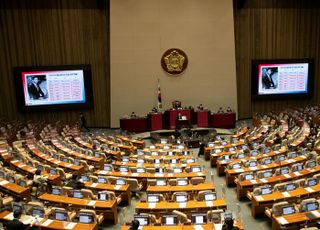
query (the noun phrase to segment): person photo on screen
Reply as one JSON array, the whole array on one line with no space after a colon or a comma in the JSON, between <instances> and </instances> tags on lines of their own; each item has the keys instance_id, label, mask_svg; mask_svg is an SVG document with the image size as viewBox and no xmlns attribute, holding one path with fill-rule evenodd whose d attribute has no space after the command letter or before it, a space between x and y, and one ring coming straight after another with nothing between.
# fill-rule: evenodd
<instances>
[{"instance_id":1,"label":"person photo on screen","mask_svg":"<svg viewBox=\"0 0 320 230\"><path fill-rule=\"evenodd\" d=\"M29 76L28 79L28 91L30 98L31 99L35 100L42 99L46 99L48 95L47 96L46 83L46 76L44 75L41 75L37 76Z\"/></svg>"},{"instance_id":2,"label":"person photo on screen","mask_svg":"<svg viewBox=\"0 0 320 230\"><path fill-rule=\"evenodd\" d=\"M263 73L262 78L262 84L263 88L268 89L276 89L277 87L277 78L278 74L277 68L273 68L267 67L269 68L264 68L262 69Z\"/></svg>"}]
</instances>

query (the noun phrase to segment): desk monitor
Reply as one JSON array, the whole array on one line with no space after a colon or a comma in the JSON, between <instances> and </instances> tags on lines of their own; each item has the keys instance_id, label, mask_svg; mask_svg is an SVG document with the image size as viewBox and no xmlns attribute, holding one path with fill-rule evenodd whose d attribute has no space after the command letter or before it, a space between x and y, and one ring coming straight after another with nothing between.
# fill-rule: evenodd
<instances>
[{"instance_id":1,"label":"desk monitor","mask_svg":"<svg viewBox=\"0 0 320 230\"><path fill-rule=\"evenodd\" d=\"M272 163L272 159L270 158L265 158L263 164L271 164Z\"/></svg>"},{"instance_id":2,"label":"desk monitor","mask_svg":"<svg viewBox=\"0 0 320 230\"><path fill-rule=\"evenodd\" d=\"M69 159L66 157L64 157L63 160L64 163L68 163Z\"/></svg>"},{"instance_id":3,"label":"desk monitor","mask_svg":"<svg viewBox=\"0 0 320 230\"><path fill-rule=\"evenodd\" d=\"M81 190L74 190L73 193L73 197L76 198L83 198L83 194L82 194Z\"/></svg>"},{"instance_id":4,"label":"desk monitor","mask_svg":"<svg viewBox=\"0 0 320 230\"><path fill-rule=\"evenodd\" d=\"M237 150L234 148L236 147L230 147L229 150L229 152Z\"/></svg>"},{"instance_id":5,"label":"desk monitor","mask_svg":"<svg viewBox=\"0 0 320 230\"><path fill-rule=\"evenodd\" d=\"M286 206L282 207L282 214L285 215L289 215L295 213L295 209L294 209L293 205L289 205L291 206Z\"/></svg>"},{"instance_id":6,"label":"desk monitor","mask_svg":"<svg viewBox=\"0 0 320 230\"><path fill-rule=\"evenodd\" d=\"M58 220L63 221L67 221L68 219L68 215L67 211L63 210L56 210L55 213L55 219Z\"/></svg>"},{"instance_id":7,"label":"desk monitor","mask_svg":"<svg viewBox=\"0 0 320 230\"><path fill-rule=\"evenodd\" d=\"M168 156L173 156L174 155L172 151L169 151L168 154Z\"/></svg>"},{"instance_id":8,"label":"desk monitor","mask_svg":"<svg viewBox=\"0 0 320 230\"><path fill-rule=\"evenodd\" d=\"M293 170L295 171L299 171L303 170L304 167L303 164L299 163L300 164L296 164L294 168L293 166Z\"/></svg>"},{"instance_id":9,"label":"desk monitor","mask_svg":"<svg viewBox=\"0 0 320 230\"><path fill-rule=\"evenodd\" d=\"M147 197L147 202L150 203L156 203L160 201L160 195L158 194L148 194Z\"/></svg>"},{"instance_id":10,"label":"desk monitor","mask_svg":"<svg viewBox=\"0 0 320 230\"><path fill-rule=\"evenodd\" d=\"M156 167L155 170L156 173L164 173L164 168L160 167Z\"/></svg>"},{"instance_id":11,"label":"desk monitor","mask_svg":"<svg viewBox=\"0 0 320 230\"><path fill-rule=\"evenodd\" d=\"M195 163L195 159L193 158L187 158L186 161L189 165L190 164Z\"/></svg>"},{"instance_id":12,"label":"desk monitor","mask_svg":"<svg viewBox=\"0 0 320 230\"><path fill-rule=\"evenodd\" d=\"M190 154L191 153L187 150L184 150L183 153L184 156L186 156Z\"/></svg>"},{"instance_id":13,"label":"desk monitor","mask_svg":"<svg viewBox=\"0 0 320 230\"><path fill-rule=\"evenodd\" d=\"M173 215L162 215L162 224L166 226L174 226L178 224L178 216L176 215L171 214Z\"/></svg>"},{"instance_id":14,"label":"desk monitor","mask_svg":"<svg viewBox=\"0 0 320 230\"><path fill-rule=\"evenodd\" d=\"M167 139L160 139L160 143L163 144L167 144Z\"/></svg>"},{"instance_id":15,"label":"desk monitor","mask_svg":"<svg viewBox=\"0 0 320 230\"><path fill-rule=\"evenodd\" d=\"M49 173L53 175L57 174L57 173L56 169L52 168L51 168Z\"/></svg>"},{"instance_id":16,"label":"desk monitor","mask_svg":"<svg viewBox=\"0 0 320 230\"><path fill-rule=\"evenodd\" d=\"M191 172L198 173L196 172L201 172L201 166L191 166Z\"/></svg>"},{"instance_id":17,"label":"desk monitor","mask_svg":"<svg viewBox=\"0 0 320 230\"><path fill-rule=\"evenodd\" d=\"M257 166L257 162L255 161L250 161L249 163L249 167L253 167Z\"/></svg>"},{"instance_id":18,"label":"desk monitor","mask_svg":"<svg viewBox=\"0 0 320 230\"><path fill-rule=\"evenodd\" d=\"M93 218L92 214L80 213L79 216L79 222L82 223L86 224L93 223Z\"/></svg>"},{"instance_id":19,"label":"desk monitor","mask_svg":"<svg viewBox=\"0 0 320 230\"><path fill-rule=\"evenodd\" d=\"M178 167L174 167L173 169L173 173L182 173L183 169L182 171L182 168Z\"/></svg>"},{"instance_id":20,"label":"desk monitor","mask_svg":"<svg viewBox=\"0 0 320 230\"><path fill-rule=\"evenodd\" d=\"M280 162L285 160L286 158L286 156L285 155L281 155L277 157L277 160Z\"/></svg>"},{"instance_id":21,"label":"desk monitor","mask_svg":"<svg viewBox=\"0 0 320 230\"><path fill-rule=\"evenodd\" d=\"M160 154L156 151L152 151L151 154L151 156L158 156Z\"/></svg>"},{"instance_id":22,"label":"desk monitor","mask_svg":"<svg viewBox=\"0 0 320 230\"><path fill-rule=\"evenodd\" d=\"M139 156L143 156L144 154L144 152L140 150L138 151L137 152L138 157Z\"/></svg>"},{"instance_id":23,"label":"desk monitor","mask_svg":"<svg viewBox=\"0 0 320 230\"><path fill-rule=\"evenodd\" d=\"M61 195L62 192L62 188L58 186L52 186L52 194L55 195Z\"/></svg>"},{"instance_id":24,"label":"desk monitor","mask_svg":"<svg viewBox=\"0 0 320 230\"><path fill-rule=\"evenodd\" d=\"M241 159L245 158L245 154L242 152L240 153L239 153L237 158L240 159Z\"/></svg>"},{"instance_id":25,"label":"desk monitor","mask_svg":"<svg viewBox=\"0 0 320 230\"><path fill-rule=\"evenodd\" d=\"M289 183L285 185L285 191L291 191L296 189L296 185L293 183Z\"/></svg>"},{"instance_id":26,"label":"desk monitor","mask_svg":"<svg viewBox=\"0 0 320 230\"><path fill-rule=\"evenodd\" d=\"M265 148L263 151L264 154L266 154L272 151L271 150L270 148Z\"/></svg>"},{"instance_id":27,"label":"desk monitor","mask_svg":"<svg viewBox=\"0 0 320 230\"><path fill-rule=\"evenodd\" d=\"M281 175L286 174L290 173L289 172L289 168L287 167L283 167L281 168L280 169L280 173Z\"/></svg>"},{"instance_id":28,"label":"desk monitor","mask_svg":"<svg viewBox=\"0 0 320 230\"><path fill-rule=\"evenodd\" d=\"M318 202L309 202L311 203L307 203L306 206L306 210L308 211L312 211L317 210L319 205L318 206Z\"/></svg>"},{"instance_id":29,"label":"desk monitor","mask_svg":"<svg viewBox=\"0 0 320 230\"><path fill-rule=\"evenodd\" d=\"M159 186L166 186L167 184L165 179L157 179L156 181L156 185Z\"/></svg>"},{"instance_id":30,"label":"desk monitor","mask_svg":"<svg viewBox=\"0 0 320 230\"><path fill-rule=\"evenodd\" d=\"M216 193L214 192L209 192L204 195L204 200L207 201L213 201L217 199Z\"/></svg>"},{"instance_id":31,"label":"desk monitor","mask_svg":"<svg viewBox=\"0 0 320 230\"><path fill-rule=\"evenodd\" d=\"M264 187L262 188L261 189L261 194L264 195L272 193L272 191L271 187Z\"/></svg>"},{"instance_id":32,"label":"desk monitor","mask_svg":"<svg viewBox=\"0 0 320 230\"><path fill-rule=\"evenodd\" d=\"M81 175L81 178L80 179L84 182L88 182L90 179L88 175Z\"/></svg>"},{"instance_id":33,"label":"desk monitor","mask_svg":"<svg viewBox=\"0 0 320 230\"><path fill-rule=\"evenodd\" d=\"M143 215L144 214L139 215L135 214L134 216L134 220L138 220L139 221L139 225L141 226L145 226L149 225L149 217L147 214Z\"/></svg>"},{"instance_id":34,"label":"desk monitor","mask_svg":"<svg viewBox=\"0 0 320 230\"><path fill-rule=\"evenodd\" d=\"M307 168L314 168L316 165L316 161L314 160L307 162Z\"/></svg>"},{"instance_id":35,"label":"desk monitor","mask_svg":"<svg viewBox=\"0 0 320 230\"><path fill-rule=\"evenodd\" d=\"M161 159L157 158L155 159L154 160L155 165L156 164L160 164L161 163Z\"/></svg>"},{"instance_id":36,"label":"desk monitor","mask_svg":"<svg viewBox=\"0 0 320 230\"><path fill-rule=\"evenodd\" d=\"M192 213L192 223L195 225L202 225L207 223L207 217L206 213Z\"/></svg>"},{"instance_id":37,"label":"desk monitor","mask_svg":"<svg viewBox=\"0 0 320 230\"><path fill-rule=\"evenodd\" d=\"M0 173L0 178L5 178L5 172L1 170Z\"/></svg>"},{"instance_id":38,"label":"desk monitor","mask_svg":"<svg viewBox=\"0 0 320 230\"><path fill-rule=\"evenodd\" d=\"M239 163L235 163L232 165L232 169L240 169L241 168L241 164Z\"/></svg>"},{"instance_id":39,"label":"desk monitor","mask_svg":"<svg viewBox=\"0 0 320 230\"><path fill-rule=\"evenodd\" d=\"M228 155L224 155L223 154L222 159L226 161L230 160L230 156Z\"/></svg>"},{"instance_id":40,"label":"desk monitor","mask_svg":"<svg viewBox=\"0 0 320 230\"><path fill-rule=\"evenodd\" d=\"M109 200L109 194L104 192L100 192L99 194L98 192L98 200L105 201Z\"/></svg>"},{"instance_id":41,"label":"desk monitor","mask_svg":"<svg viewBox=\"0 0 320 230\"><path fill-rule=\"evenodd\" d=\"M140 167L137 168L137 173L145 173L146 172L146 168Z\"/></svg>"},{"instance_id":42,"label":"desk monitor","mask_svg":"<svg viewBox=\"0 0 320 230\"><path fill-rule=\"evenodd\" d=\"M170 149L170 146L168 145L164 145L163 149L166 150Z\"/></svg>"},{"instance_id":43,"label":"desk monitor","mask_svg":"<svg viewBox=\"0 0 320 230\"><path fill-rule=\"evenodd\" d=\"M116 185L126 185L126 181L123 179L116 179Z\"/></svg>"},{"instance_id":44,"label":"desk monitor","mask_svg":"<svg viewBox=\"0 0 320 230\"><path fill-rule=\"evenodd\" d=\"M297 157L298 156L297 152L291 152L290 155L291 160L292 159ZM288 153L288 155L289 155L289 154Z\"/></svg>"},{"instance_id":45,"label":"desk monitor","mask_svg":"<svg viewBox=\"0 0 320 230\"><path fill-rule=\"evenodd\" d=\"M218 153L222 152L222 149L216 149L214 152L217 154Z\"/></svg>"},{"instance_id":46,"label":"desk monitor","mask_svg":"<svg viewBox=\"0 0 320 230\"><path fill-rule=\"evenodd\" d=\"M101 157L100 153L95 153L94 156L96 158L100 158Z\"/></svg>"},{"instance_id":47,"label":"desk monitor","mask_svg":"<svg viewBox=\"0 0 320 230\"><path fill-rule=\"evenodd\" d=\"M12 212L18 211L22 213L24 211L23 206L24 205L20 202L14 202L13 200L12 205Z\"/></svg>"},{"instance_id":48,"label":"desk monitor","mask_svg":"<svg viewBox=\"0 0 320 230\"><path fill-rule=\"evenodd\" d=\"M185 148L184 147L183 145L179 145L177 148L181 150Z\"/></svg>"},{"instance_id":49,"label":"desk monitor","mask_svg":"<svg viewBox=\"0 0 320 230\"><path fill-rule=\"evenodd\" d=\"M228 219L233 219L233 215L232 212L228 211L230 212L225 212L223 215L223 216L225 220Z\"/></svg>"},{"instance_id":50,"label":"desk monitor","mask_svg":"<svg viewBox=\"0 0 320 230\"><path fill-rule=\"evenodd\" d=\"M123 162L129 162L130 160L128 156L123 156L122 161Z\"/></svg>"},{"instance_id":51,"label":"desk monitor","mask_svg":"<svg viewBox=\"0 0 320 230\"><path fill-rule=\"evenodd\" d=\"M19 180L19 184L18 182L19 186L24 187L26 187L27 184L25 180Z\"/></svg>"},{"instance_id":52,"label":"desk monitor","mask_svg":"<svg viewBox=\"0 0 320 230\"><path fill-rule=\"evenodd\" d=\"M9 176L7 177L7 181L8 181L12 183L16 182L15 181L15 180L14 176Z\"/></svg>"},{"instance_id":53,"label":"desk monitor","mask_svg":"<svg viewBox=\"0 0 320 230\"><path fill-rule=\"evenodd\" d=\"M80 160L76 158L75 160L74 158L74 165L79 166L80 166Z\"/></svg>"},{"instance_id":54,"label":"desk monitor","mask_svg":"<svg viewBox=\"0 0 320 230\"><path fill-rule=\"evenodd\" d=\"M222 145L224 146L228 144L228 142L226 141L222 141L221 144Z\"/></svg>"},{"instance_id":55,"label":"desk monitor","mask_svg":"<svg viewBox=\"0 0 320 230\"><path fill-rule=\"evenodd\" d=\"M170 163L171 161L171 164L176 164L177 163L177 159L176 158L172 158L174 159L171 159Z\"/></svg>"},{"instance_id":56,"label":"desk monitor","mask_svg":"<svg viewBox=\"0 0 320 230\"><path fill-rule=\"evenodd\" d=\"M150 145L150 147L148 148L152 149L156 149L156 146L154 145Z\"/></svg>"},{"instance_id":57,"label":"desk monitor","mask_svg":"<svg viewBox=\"0 0 320 230\"><path fill-rule=\"evenodd\" d=\"M250 174L245 174L245 180L253 180L254 178L253 174L248 173Z\"/></svg>"},{"instance_id":58,"label":"desk monitor","mask_svg":"<svg viewBox=\"0 0 320 230\"><path fill-rule=\"evenodd\" d=\"M184 186L188 185L188 180L186 179L177 179L177 185L180 186Z\"/></svg>"},{"instance_id":59,"label":"desk monitor","mask_svg":"<svg viewBox=\"0 0 320 230\"><path fill-rule=\"evenodd\" d=\"M244 150L248 149L248 146L247 145L243 145L242 144L241 149Z\"/></svg>"},{"instance_id":60,"label":"desk monitor","mask_svg":"<svg viewBox=\"0 0 320 230\"><path fill-rule=\"evenodd\" d=\"M186 194L177 194L176 197L176 202L181 203L189 201L188 200L188 195Z\"/></svg>"},{"instance_id":61,"label":"desk monitor","mask_svg":"<svg viewBox=\"0 0 320 230\"><path fill-rule=\"evenodd\" d=\"M129 168L128 167L120 166L119 169L119 171L125 173L129 172Z\"/></svg>"},{"instance_id":62,"label":"desk monitor","mask_svg":"<svg viewBox=\"0 0 320 230\"><path fill-rule=\"evenodd\" d=\"M251 150L250 152L250 156L253 157L258 155L259 153L259 151L257 150Z\"/></svg>"},{"instance_id":63,"label":"desk monitor","mask_svg":"<svg viewBox=\"0 0 320 230\"><path fill-rule=\"evenodd\" d=\"M270 170L266 171L263 173L263 178L268 178L272 176L273 174L274 173Z\"/></svg>"},{"instance_id":64,"label":"desk monitor","mask_svg":"<svg viewBox=\"0 0 320 230\"><path fill-rule=\"evenodd\" d=\"M105 184L107 183L107 179L105 177L99 176L98 177L98 183Z\"/></svg>"},{"instance_id":65,"label":"desk monitor","mask_svg":"<svg viewBox=\"0 0 320 230\"><path fill-rule=\"evenodd\" d=\"M306 182L307 187L315 186L317 183L318 185L318 183L317 179L313 178L308 178Z\"/></svg>"},{"instance_id":66,"label":"desk monitor","mask_svg":"<svg viewBox=\"0 0 320 230\"><path fill-rule=\"evenodd\" d=\"M32 210L32 216L34 217L38 216L39 217L44 218L45 214L44 209L40 207L33 207Z\"/></svg>"},{"instance_id":67,"label":"desk monitor","mask_svg":"<svg viewBox=\"0 0 320 230\"><path fill-rule=\"evenodd\" d=\"M139 164L144 163L145 163L145 159L141 158L138 158L137 161L137 163L141 163Z\"/></svg>"}]
</instances>

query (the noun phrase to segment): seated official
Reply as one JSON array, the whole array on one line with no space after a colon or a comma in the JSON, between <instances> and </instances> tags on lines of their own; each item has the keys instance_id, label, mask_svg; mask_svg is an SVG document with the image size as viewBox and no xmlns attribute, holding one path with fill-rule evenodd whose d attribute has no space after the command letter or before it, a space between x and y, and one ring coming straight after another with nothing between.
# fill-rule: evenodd
<instances>
[{"instance_id":1,"label":"seated official","mask_svg":"<svg viewBox=\"0 0 320 230\"><path fill-rule=\"evenodd\" d=\"M6 226L7 230L23 230L30 229L31 226L25 225L19 220L22 214L21 211L14 211L13 215L14 219L8 222Z\"/></svg>"},{"instance_id":2,"label":"seated official","mask_svg":"<svg viewBox=\"0 0 320 230\"><path fill-rule=\"evenodd\" d=\"M226 218L222 227L222 230L239 230L239 228L235 226L234 225L234 220L231 218Z\"/></svg>"},{"instance_id":3,"label":"seated official","mask_svg":"<svg viewBox=\"0 0 320 230\"><path fill-rule=\"evenodd\" d=\"M136 116L135 112L132 112L130 116L130 118L137 118L137 114Z\"/></svg>"},{"instance_id":4,"label":"seated official","mask_svg":"<svg viewBox=\"0 0 320 230\"><path fill-rule=\"evenodd\" d=\"M78 176L77 174L73 174L72 177L72 179L65 185L68 187L70 187L74 189L81 189L85 187L84 184L83 182L82 184L82 182L78 180Z\"/></svg>"}]
</instances>

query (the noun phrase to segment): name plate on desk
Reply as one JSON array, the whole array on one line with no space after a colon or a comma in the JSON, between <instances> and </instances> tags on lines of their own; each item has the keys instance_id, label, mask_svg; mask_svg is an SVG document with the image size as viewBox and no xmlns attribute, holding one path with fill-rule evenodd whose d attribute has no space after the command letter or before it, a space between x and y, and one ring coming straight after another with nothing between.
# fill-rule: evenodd
<instances>
[{"instance_id":1,"label":"name plate on desk","mask_svg":"<svg viewBox=\"0 0 320 230\"><path fill-rule=\"evenodd\" d=\"M54 221L51 219L47 219L46 221L41 224L41 226L48 226Z\"/></svg>"},{"instance_id":2,"label":"name plate on desk","mask_svg":"<svg viewBox=\"0 0 320 230\"><path fill-rule=\"evenodd\" d=\"M148 203L148 208L152 209L155 208L156 208L156 203Z\"/></svg>"},{"instance_id":3,"label":"name plate on desk","mask_svg":"<svg viewBox=\"0 0 320 230\"><path fill-rule=\"evenodd\" d=\"M209 207L213 207L214 205L212 201L206 201L206 206Z\"/></svg>"},{"instance_id":4,"label":"name plate on desk","mask_svg":"<svg viewBox=\"0 0 320 230\"><path fill-rule=\"evenodd\" d=\"M310 193L314 192L315 190L309 187L306 187L305 190Z\"/></svg>"},{"instance_id":5,"label":"name plate on desk","mask_svg":"<svg viewBox=\"0 0 320 230\"><path fill-rule=\"evenodd\" d=\"M184 203L179 203L179 208L186 208L187 203L183 202Z\"/></svg>"},{"instance_id":6,"label":"name plate on desk","mask_svg":"<svg viewBox=\"0 0 320 230\"><path fill-rule=\"evenodd\" d=\"M282 192L282 195L285 197L291 197L291 195L287 192Z\"/></svg>"},{"instance_id":7,"label":"name plate on desk","mask_svg":"<svg viewBox=\"0 0 320 230\"><path fill-rule=\"evenodd\" d=\"M283 217L278 217L277 220L281 225L284 225L290 223Z\"/></svg>"}]
</instances>

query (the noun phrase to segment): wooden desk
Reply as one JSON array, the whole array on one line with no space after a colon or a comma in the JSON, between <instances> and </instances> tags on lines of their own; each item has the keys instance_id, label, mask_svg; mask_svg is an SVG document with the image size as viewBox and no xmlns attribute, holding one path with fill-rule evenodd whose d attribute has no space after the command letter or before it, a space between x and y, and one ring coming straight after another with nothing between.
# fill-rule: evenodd
<instances>
[{"instance_id":1,"label":"wooden desk","mask_svg":"<svg viewBox=\"0 0 320 230\"><path fill-rule=\"evenodd\" d=\"M236 133L232 135L232 137L237 138L239 138L243 136L248 132L250 128L248 127L242 127L241 130Z\"/></svg>"},{"instance_id":2,"label":"wooden desk","mask_svg":"<svg viewBox=\"0 0 320 230\"><path fill-rule=\"evenodd\" d=\"M52 203L61 204L67 207L72 206L79 209L84 208L94 209L95 210L97 214L102 213L106 219L112 220L116 225L118 223L117 204L117 200L105 201L93 200L76 198L64 196L56 195L45 193L37 198L41 200Z\"/></svg>"},{"instance_id":3,"label":"wooden desk","mask_svg":"<svg viewBox=\"0 0 320 230\"><path fill-rule=\"evenodd\" d=\"M153 213L157 214L157 213L165 211L170 212L173 210L180 210L183 212L190 212L196 210L194 209L198 209L202 211L208 211L214 209L226 209L226 203L224 199L217 199L217 200L209 202L203 201L190 200L190 201L183 203L173 202L163 201L156 203L141 202L137 202L136 207L136 212L139 213Z\"/></svg>"},{"instance_id":4,"label":"wooden desk","mask_svg":"<svg viewBox=\"0 0 320 230\"><path fill-rule=\"evenodd\" d=\"M107 139L102 136L97 136L96 138L98 141L108 145L109 147L114 146L115 146L119 147L121 151L128 153L132 153L136 148L137 147L127 145L123 145L123 144L116 143Z\"/></svg>"},{"instance_id":5,"label":"wooden desk","mask_svg":"<svg viewBox=\"0 0 320 230\"><path fill-rule=\"evenodd\" d=\"M207 223L209 224L201 225L184 225L166 226L144 226L140 229L145 230L194 230L201 227L201 229L205 230L209 230L222 229L220 228L222 227L212 223ZM236 221L235 224L240 230L242 230L244 229L241 223ZM130 226L123 226L122 225L121 230L129 230Z\"/></svg>"},{"instance_id":6,"label":"wooden desk","mask_svg":"<svg viewBox=\"0 0 320 230\"><path fill-rule=\"evenodd\" d=\"M254 172L264 170L273 169L277 168L291 165L297 163L302 162L306 160L306 156L304 154L293 159L287 159L280 163L282 164L274 163L274 162L270 164L266 165L259 165L255 167L251 167L236 169L227 169L225 170L226 174L226 183L228 186L233 184L235 183L234 181L237 176L241 173L248 172Z\"/></svg>"},{"instance_id":7,"label":"wooden desk","mask_svg":"<svg viewBox=\"0 0 320 230\"><path fill-rule=\"evenodd\" d=\"M92 190L103 190L114 191L116 195L116 196L121 195L122 200L127 202L127 204L131 205L131 192L129 188L129 185L119 186L111 184L104 184L100 183L86 182L85 185L85 187L89 188Z\"/></svg>"},{"instance_id":8,"label":"wooden desk","mask_svg":"<svg viewBox=\"0 0 320 230\"><path fill-rule=\"evenodd\" d=\"M215 189L214 184L212 183L205 183L196 185L189 184L185 186L169 186L171 185L163 186L148 186L147 189L147 193L161 193L172 194L175 192L188 192L193 194L192 198L196 197L196 196L199 191L208 190L214 191Z\"/></svg>"},{"instance_id":9,"label":"wooden desk","mask_svg":"<svg viewBox=\"0 0 320 230\"><path fill-rule=\"evenodd\" d=\"M311 223L316 221L318 220L314 220L320 218L320 210L315 210L313 211L295 213L290 215L281 216L275 217L277 216L272 215L272 230L280 230L285 228L296 229L296 230L300 229L300 225L305 224L307 224L309 227ZM307 215L311 215L315 217L316 218L314 219L308 217ZM315 226L315 223L312 225Z\"/></svg>"},{"instance_id":10,"label":"wooden desk","mask_svg":"<svg viewBox=\"0 0 320 230\"><path fill-rule=\"evenodd\" d=\"M300 187L292 191L286 192L274 192L270 194L257 196L250 193L247 194L248 198L252 201L251 210L252 215L254 218L258 215L264 213L266 207L271 208L273 204L274 203L279 202L284 200L289 201L294 201L294 200L306 197L316 197L319 195L320 189L320 184L310 187Z\"/></svg>"},{"instance_id":11,"label":"wooden desk","mask_svg":"<svg viewBox=\"0 0 320 230\"><path fill-rule=\"evenodd\" d=\"M99 165L99 168L102 168L104 162L104 158L100 157L99 158L92 156L91 156L74 151L64 146L56 139L52 140L51 139L51 143L58 149L69 155L73 156L74 157L86 160L88 163L88 161L96 165L96 164Z\"/></svg>"},{"instance_id":12,"label":"wooden desk","mask_svg":"<svg viewBox=\"0 0 320 230\"><path fill-rule=\"evenodd\" d=\"M235 143L229 143L225 145L221 145L212 147L205 147L205 160L209 160L210 159L211 151L214 150L219 149L223 149L223 150L228 148L233 147L237 148L245 144L244 140L240 140L239 142Z\"/></svg>"},{"instance_id":13,"label":"wooden desk","mask_svg":"<svg viewBox=\"0 0 320 230\"><path fill-rule=\"evenodd\" d=\"M294 172L287 174L276 176L275 176L268 178L249 180L239 181L238 179L234 179L237 186L237 196L239 200L244 197L245 197L248 191L252 192L254 187L263 186L261 185L268 184L275 184L281 182L289 181L298 179L302 178L306 178L310 177L315 174L320 173L320 167L319 165L314 168L310 169L304 169L300 171Z\"/></svg>"},{"instance_id":14,"label":"wooden desk","mask_svg":"<svg viewBox=\"0 0 320 230\"><path fill-rule=\"evenodd\" d=\"M117 135L116 137L122 139L120 140L125 141L131 143L136 147L139 149L143 149L145 146L145 141L139 140L134 139L126 137L121 135Z\"/></svg>"},{"instance_id":15,"label":"wooden desk","mask_svg":"<svg viewBox=\"0 0 320 230\"><path fill-rule=\"evenodd\" d=\"M0 190L7 194L9 194L15 197L18 197L26 200L29 201L31 200L31 194L29 188L26 188L22 187L15 183L10 182L1 178L0 179Z\"/></svg>"},{"instance_id":16,"label":"wooden desk","mask_svg":"<svg viewBox=\"0 0 320 230\"><path fill-rule=\"evenodd\" d=\"M215 157L216 160L217 172L219 176L224 174L226 166L230 164L238 162L240 163L244 163L250 160L259 160L263 158L272 157L284 154L288 153L286 152L288 151L284 148L277 151L272 151L268 153L265 154L261 154L261 153L256 156L252 157L248 156L242 159L231 159L230 161L220 160L216 159L218 158L221 156L226 155L232 156L239 152L240 151L224 152L216 154L212 154L212 155L216 155L218 157ZM213 158L212 156L211 160L211 162Z\"/></svg>"},{"instance_id":17,"label":"wooden desk","mask_svg":"<svg viewBox=\"0 0 320 230\"><path fill-rule=\"evenodd\" d=\"M162 163L158 164L142 163L138 163L134 162L131 161L127 162L116 161L113 165L120 166L137 167L151 168L160 167L171 168L176 167L187 168L185 167L196 166L200 164L196 162L194 163L186 164L182 163L170 164L166 164Z\"/></svg>"},{"instance_id":18,"label":"wooden desk","mask_svg":"<svg viewBox=\"0 0 320 230\"><path fill-rule=\"evenodd\" d=\"M135 173L127 172L129 173L115 172L110 172L103 170L99 170L95 171L95 174L100 175L101 175L117 177L132 178L138 179L141 184L142 182L143 188L141 189L146 190L147 188L147 179L156 179L161 178L165 179L178 178L183 178L202 177L206 178L206 174L204 172L194 173L193 172L187 173L186 172L180 173Z\"/></svg>"},{"instance_id":19,"label":"wooden desk","mask_svg":"<svg viewBox=\"0 0 320 230\"><path fill-rule=\"evenodd\" d=\"M89 149L93 149L93 148L92 144L85 142L81 137L77 136L78 137L73 137L73 138L76 142L77 143L83 147Z\"/></svg>"},{"instance_id":20,"label":"wooden desk","mask_svg":"<svg viewBox=\"0 0 320 230\"><path fill-rule=\"evenodd\" d=\"M75 222L62 221L46 219L38 218L39 222L34 224L34 226L38 227L40 229L54 229L65 230L69 229L74 230L98 230L98 225L97 223L89 224L73 223ZM4 221L8 221L13 220L13 213L8 211L4 211L0 213L0 220Z\"/></svg>"},{"instance_id":21,"label":"wooden desk","mask_svg":"<svg viewBox=\"0 0 320 230\"><path fill-rule=\"evenodd\" d=\"M216 113L211 115L211 124L213 127L220 128L235 128L236 116L236 114L234 113Z\"/></svg>"},{"instance_id":22,"label":"wooden desk","mask_svg":"<svg viewBox=\"0 0 320 230\"><path fill-rule=\"evenodd\" d=\"M28 175L33 177L34 173L35 175L36 168L25 164L17 160L14 160L10 161L10 164L16 168L17 168L18 171L22 171L24 174L28 174ZM42 176L47 176L47 177L51 184L56 185L60 185L61 183L61 179L59 175L52 175L47 172L43 170L41 173Z\"/></svg>"},{"instance_id":23,"label":"wooden desk","mask_svg":"<svg viewBox=\"0 0 320 230\"><path fill-rule=\"evenodd\" d=\"M61 167L67 169L68 171L77 172L78 174L82 174L84 171L84 166L78 166L55 159L50 156L43 153L36 147L34 146L36 145L27 144L28 148L30 149L31 153L45 161L52 165L53 165L57 167Z\"/></svg>"}]
</instances>

